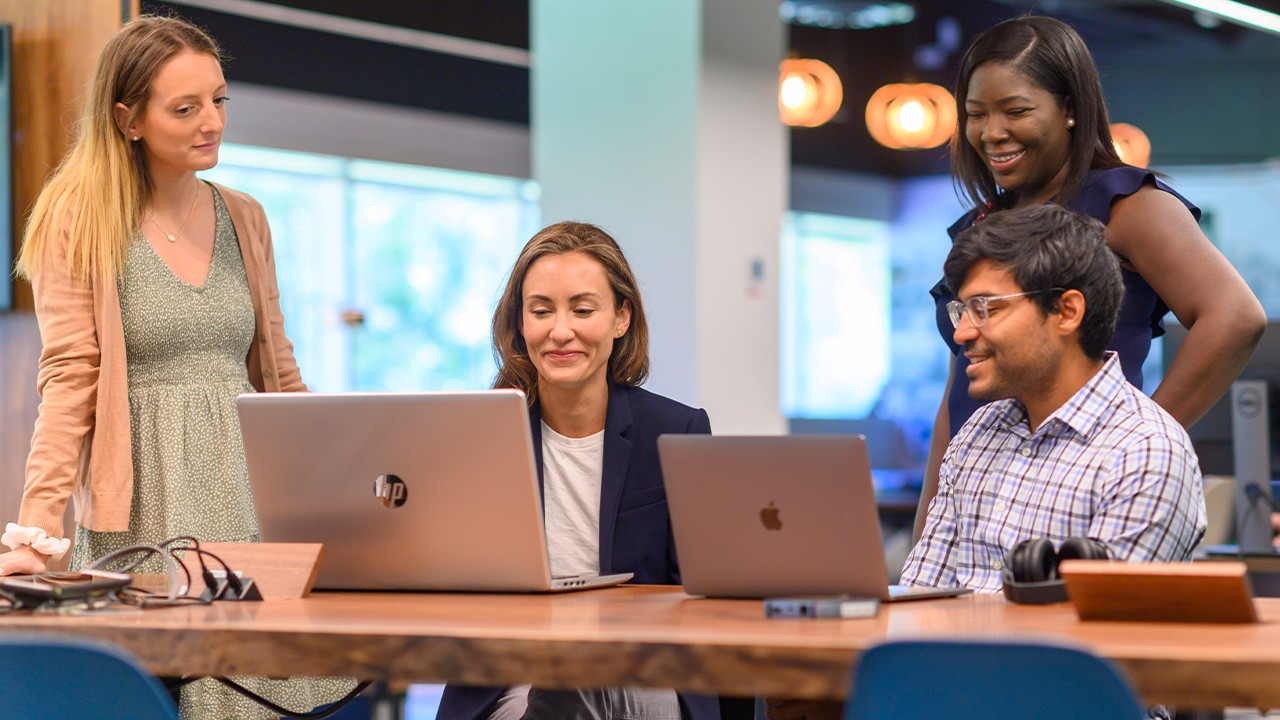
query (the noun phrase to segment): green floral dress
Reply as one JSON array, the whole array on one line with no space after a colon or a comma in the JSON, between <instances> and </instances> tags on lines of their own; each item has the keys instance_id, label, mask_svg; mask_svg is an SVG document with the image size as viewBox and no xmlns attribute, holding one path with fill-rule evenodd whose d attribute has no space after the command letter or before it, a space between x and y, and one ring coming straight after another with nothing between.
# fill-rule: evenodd
<instances>
[{"instance_id":1,"label":"green floral dress","mask_svg":"<svg viewBox=\"0 0 1280 720\"><path fill-rule=\"evenodd\" d=\"M256 542L259 536L234 400L238 394L255 391L248 379L246 359L255 334L255 317L245 267L230 215L215 188L216 231L212 265L203 285L192 286L176 276L139 232L127 248L124 272L118 283L127 356L134 483L129 532L95 532L78 526L70 567L77 568L116 549L138 544L156 544L175 535L191 535L205 542ZM193 681L182 689L180 708L183 718L242 720L275 716L214 680ZM237 682L289 709L305 711L338 698L354 685L346 680L235 678ZM136 572L163 573L162 561L154 557Z\"/></svg>"}]
</instances>

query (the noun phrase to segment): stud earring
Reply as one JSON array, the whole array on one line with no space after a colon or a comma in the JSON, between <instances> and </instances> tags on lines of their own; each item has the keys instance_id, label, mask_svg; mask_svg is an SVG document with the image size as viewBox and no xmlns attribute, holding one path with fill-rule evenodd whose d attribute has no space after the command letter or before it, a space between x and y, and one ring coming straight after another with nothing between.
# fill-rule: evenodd
<instances>
[{"instance_id":1,"label":"stud earring","mask_svg":"<svg viewBox=\"0 0 1280 720\"><path fill-rule=\"evenodd\" d=\"M141 138L137 135L132 136L132 142L136 142Z\"/></svg>"},{"instance_id":2,"label":"stud earring","mask_svg":"<svg viewBox=\"0 0 1280 720\"><path fill-rule=\"evenodd\" d=\"M1069 128L1073 128L1075 126L1075 122L1074 118L1068 118L1066 122L1066 126Z\"/></svg>"},{"instance_id":3,"label":"stud earring","mask_svg":"<svg viewBox=\"0 0 1280 720\"><path fill-rule=\"evenodd\" d=\"M617 329L615 336L616 338L620 338L624 335L624 331L620 329L618 331Z\"/></svg>"}]
</instances>

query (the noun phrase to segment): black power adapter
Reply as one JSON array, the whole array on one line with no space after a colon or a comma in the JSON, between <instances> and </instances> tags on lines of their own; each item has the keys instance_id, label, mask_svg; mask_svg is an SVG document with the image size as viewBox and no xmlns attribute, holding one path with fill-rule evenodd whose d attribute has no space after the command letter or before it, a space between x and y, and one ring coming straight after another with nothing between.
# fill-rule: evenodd
<instances>
[{"instance_id":1,"label":"black power adapter","mask_svg":"<svg viewBox=\"0 0 1280 720\"><path fill-rule=\"evenodd\" d=\"M218 573L212 571L205 570L203 574L207 586L200 596L202 600L209 602L216 600L239 601L262 601L263 598L253 579L239 576L234 572Z\"/></svg>"}]
</instances>

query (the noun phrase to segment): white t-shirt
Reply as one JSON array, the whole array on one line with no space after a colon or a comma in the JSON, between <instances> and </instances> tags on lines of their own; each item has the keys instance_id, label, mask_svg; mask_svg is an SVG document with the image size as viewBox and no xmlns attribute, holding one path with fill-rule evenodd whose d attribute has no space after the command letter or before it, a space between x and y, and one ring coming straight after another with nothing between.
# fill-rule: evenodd
<instances>
[{"instance_id":1,"label":"white t-shirt","mask_svg":"<svg viewBox=\"0 0 1280 720\"><path fill-rule=\"evenodd\" d=\"M571 438L561 435L542 422L544 524L552 577L599 573L599 526L604 430L583 438Z\"/></svg>"},{"instance_id":2,"label":"white t-shirt","mask_svg":"<svg viewBox=\"0 0 1280 720\"><path fill-rule=\"evenodd\" d=\"M552 577L599 573L599 535L600 493L603 465L604 431L582 438L570 438L559 434L542 422L544 522ZM667 689L607 688L556 694L555 704L540 704L541 711L560 710L563 716L659 720L679 718L681 714L675 691ZM530 703L531 688L528 684L508 687L488 720L516 720L523 717Z\"/></svg>"}]
</instances>

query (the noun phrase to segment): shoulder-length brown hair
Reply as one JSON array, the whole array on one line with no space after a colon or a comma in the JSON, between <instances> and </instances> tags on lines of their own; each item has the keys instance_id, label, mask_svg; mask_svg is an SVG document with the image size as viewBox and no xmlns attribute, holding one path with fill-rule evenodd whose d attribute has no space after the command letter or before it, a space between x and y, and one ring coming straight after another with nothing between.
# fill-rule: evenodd
<instances>
[{"instance_id":1,"label":"shoulder-length brown hair","mask_svg":"<svg viewBox=\"0 0 1280 720\"><path fill-rule=\"evenodd\" d=\"M614 295L615 310L628 303L631 311L630 324L625 334L615 341L608 363L608 377L614 383L627 386L640 385L647 377L649 368L647 324L636 279L619 245L608 233L595 225L577 222L561 222L542 229L529 240L518 257L495 310L492 322L492 338L495 361L498 369L493 388L515 388L524 391L531 406L537 398L537 371L530 358L521 330L523 311L523 284L531 266L543 256L582 253L602 264Z\"/></svg>"},{"instance_id":2,"label":"shoulder-length brown hair","mask_svg":"<svg viewBox=\"0 0 1280 720\"><path fill-rule=\"evenodd\" d=\"M955 97L960 125L951 143L952 175L959 192L977 207L988 202L1005 207L1016 203L1016 192L1002 193L985 163L965 137L964 120L967 116L966 104L971 77L978 67L989 62L1008 64L1058 100L1061 106L1071 112L1075 124L1070 134L1071 144L1066 178L1054 201L1064 205L1079 191L1089 170L1123 165L1113 146L1107 110L1099 76L1088 48L1077 32L1065 23L1049 17L1027 16L1004 21L979 35L965 53L957 79Z\"/></svg>"}]
</instances>

